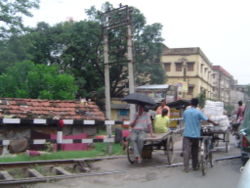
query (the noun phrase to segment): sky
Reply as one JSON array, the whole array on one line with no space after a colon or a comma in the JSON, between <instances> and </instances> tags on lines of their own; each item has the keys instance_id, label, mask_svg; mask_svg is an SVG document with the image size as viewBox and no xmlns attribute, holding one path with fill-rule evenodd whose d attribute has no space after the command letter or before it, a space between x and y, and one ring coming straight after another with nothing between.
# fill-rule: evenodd
<instances>
[{"instance_id":1,"label":"sky","mask_svg":"<svg viewBox=\"0 0 250 188\"><path fill-rule=\"evenodd\" d=\"M250 84L250 71L249 67L250 59L249 49L250 41L250 13L249 9L250 5L250 0L153 0L108 0L113 4L115 8L119 6L119 4L133 6L140 10L146 18L147 24L158 23L163 24L162 35L164 39L164 44L170 48L200 47L213 65L220 65L238 81L238 84ZM67 20L71 18L76 21L85 20L87 17L84 11L94 5L99 10L102 4L107 1L101 0L40 0L40 9L32 11L34 17L30 18L24 18L24 25L34 26L41 21L47 22L51 25Z\"/></svg>"}]
</instances>

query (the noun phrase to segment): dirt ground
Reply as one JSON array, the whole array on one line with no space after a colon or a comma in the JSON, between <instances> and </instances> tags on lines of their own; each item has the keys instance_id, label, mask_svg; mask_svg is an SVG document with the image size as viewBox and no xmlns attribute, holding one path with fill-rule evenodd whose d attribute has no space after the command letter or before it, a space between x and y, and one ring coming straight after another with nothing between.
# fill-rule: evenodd
<instances>
[{"instance_id":1,"label":"dirt ground","mask_svg":"<svg viewBox=\"0 0 250 188\"><path fill-rule=\"evenodd\" d=\"M220 188L224 187L229 188L233 188L237 187L241 175L240 171L241 165L240 159L227 160L216 162L213 168L209 168L206 176L202 176L201 171L191 171L188 173L183 172L183 166L171 167L167 166L167 159L163 151L158 151L153 153L152 159L145 160L140 164L130 164L125 156L117 159L97 161L92 164L93 172L103 173L104 172L112 172L109 174L103 174L92 176L86 176L72 179L68 179L47 183L30 184L28 185L22 186L22 188L76 188L89 187L94 188L115 187L132 188L130 187L143 188L155 187L159 188L163 187L194 188L194 186L198 188ZM235 156L240 154L239 148L235 147L234 141L231 141L229 153L226 153L224 148L218 149L214 154L214 159L216 159L228 156ZM175 148L174 163L178 164L182 163L182 158L180 155L182 143L180 139L176 139ZM20 188L20 186L7 186L13 188Z\"/></svg>"}]
</instances>

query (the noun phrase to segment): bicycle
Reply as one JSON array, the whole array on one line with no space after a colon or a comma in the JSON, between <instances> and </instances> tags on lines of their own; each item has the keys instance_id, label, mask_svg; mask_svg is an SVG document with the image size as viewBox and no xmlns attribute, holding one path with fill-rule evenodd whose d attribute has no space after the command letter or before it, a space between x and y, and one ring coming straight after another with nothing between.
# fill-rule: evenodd
<instances>
[{"instance_id":1,"label":"bicycle","mask_svg":"<svg viewBox=\"0 0 250 188\"><path fill-rule=\"evenodd\" d=\"M208 128L203 128L202 130L202 134L201 139L199 153L199 165L202 172L202 175L205 176L207 172L208 164L210 164L210 167L213 167L213 136L211 132L209 132Z\"/></svg>"}]
</instances>

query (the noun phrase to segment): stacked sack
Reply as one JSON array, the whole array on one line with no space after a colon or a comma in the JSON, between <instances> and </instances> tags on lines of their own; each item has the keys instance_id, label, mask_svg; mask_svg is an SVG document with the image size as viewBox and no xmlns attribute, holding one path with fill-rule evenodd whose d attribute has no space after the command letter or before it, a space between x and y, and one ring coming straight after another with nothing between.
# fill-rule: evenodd
<instances>
[{"instance_id":1,"label":"stacked sack","mask_svg":"<svg viewBox=\"0 0 250 188\"><path fill-rule=\"evenodd\" d=\"M224 110L224 103L219 101L213 101L207 100L205 103L205 105L203 111L206 116L211 120L219 124L219 126L215 126L214 129L215 130L217 130L226 131L230 125L229 122L229 120L227 116L223 114Z\"/></svg>"}]
</instances>

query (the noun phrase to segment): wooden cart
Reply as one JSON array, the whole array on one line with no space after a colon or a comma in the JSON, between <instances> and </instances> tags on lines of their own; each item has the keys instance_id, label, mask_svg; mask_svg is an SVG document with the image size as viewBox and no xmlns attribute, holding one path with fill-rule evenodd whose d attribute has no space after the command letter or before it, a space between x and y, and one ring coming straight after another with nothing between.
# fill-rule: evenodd
<instances>
[{"instance_id":1,"label":"wooden cart","mask_svg":"<svg viewBox=\"0 0 250 188\"><path fill-rule=\"evenodd\" d=\"M145 159L151 159L152 157L152 152L156 150L163 150L167 158L169 164L171 164L173 161L174 144L173 135L174 131L170 131L166 133L155 134L154 133L155 137L149 137L145 138L144 143L144 145L142 153L142 158ZM134 154L132 145L130 140L128 136L127 154L128 160L131 164L132 164L136 162L136 160Z\"/></svg>"}]
</instances>

